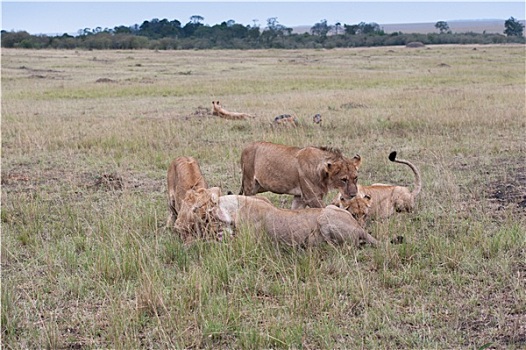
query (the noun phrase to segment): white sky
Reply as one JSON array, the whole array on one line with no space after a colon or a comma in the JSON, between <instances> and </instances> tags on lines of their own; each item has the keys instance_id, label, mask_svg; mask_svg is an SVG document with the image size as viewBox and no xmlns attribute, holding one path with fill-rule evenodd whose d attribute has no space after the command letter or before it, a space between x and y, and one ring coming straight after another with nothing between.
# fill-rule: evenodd
<instances>
[{"instance_id":1,"label":"white sky","mask_svg":"<svg viewBox=\"0 0 526 350\"><path fill-rule=\"evenodd\" d=\"M24 30L32 34L76 34L81 28L113 28L120 25L131 26L153 18L173 20L178 19L183 27L194 14L204 18L203 23L211 26L231 19L240 24L247 25L257 24L262 28L266 27L267 19L274 16L280 24L289 27L304 25L311 26L325 19L329 25L338 22L342 24L356 24L360 22L375 22L379 24L412 23L421 23L443 21L489 19L507 19L513 16L516 20L523 20L525 16L525 2L520 0L504 1L411 1L390 1L376 2L363 0L359 1L257 1L195 1L191 2L175 1L141 2L140 1L70 1L66 2L28 1L1 1L2 16L1 29L9 31Z\"/></svg>"}]
</instances>

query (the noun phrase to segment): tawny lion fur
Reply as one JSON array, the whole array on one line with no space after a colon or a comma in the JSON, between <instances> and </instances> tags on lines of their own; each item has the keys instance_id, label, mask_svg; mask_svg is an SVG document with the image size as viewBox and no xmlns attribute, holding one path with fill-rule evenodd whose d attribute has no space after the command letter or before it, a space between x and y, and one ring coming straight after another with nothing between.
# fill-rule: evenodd
<instances>
[{"instance_id":1,"label":"tawny lion fur","mask_svg":"<svg viewBox=\"0 0 526 350\"><path fill-rule=\"evenodd\" d=\"M218 207L213 212L217 218L226 224L237 226L245 224L252 228L257 232L266 232L273 240L293 246L313 246L326 242L332 244L350 243L358 246L361 240L376 246L377 241L360 226L350 213L335 206L331 205L325 208L309 208L298 210L276 208L268 201L259 198L235 195L220 196Z\"/></svg>"},{"instance_id":2,"label":"tawny lion fur","mask_svg":"<svg viewBox=\"0 0 526 350\"><path fill-rule=\"evenodd\" d=\"M214 207L218 206L218 200L221 195L221 191L219 187L189 189L182 201L180 209L174 227L186 244L196 238L207 239L222 239L222 228L218 220L214 220L210 213Z\"/></svg>"},{"instance_id":3,"label":"tawny lion fur","mask_svg":"<svg viewBox=\"0 0 526 350\"><path fill-rule=\"evenodd\" d=\"M220 103L220 101L212 101L213 107L213 114L225 119L236 120L246 120L254 117L249 114L244 113L232 112L225 110Z\"/></svg>"},{"instance_id":4,"label":"tawny lion fur","mask_svg":"<svg viewBox=\"0 0 526 350\"><path fill-rule=\"evenodd\" d=\"M242 179L241 189L239 194L249 196L268 191L280 194L288 194L293 195L292 209L299 209L307 207L318 208L324 207L323 199L330 189L338 189L346 199L355 196L357 192L357 172L362 160L358 154L351 159L344 157L340 151L335 149L312 147L301 148L265 142L254 142L244 148L241 157Z\"/></svg>"},{"instance_id":5,"label":"tawny lion fur","mask_svg":"<svg viewBox=\"0 0 526 350\"><path fill-rule=\"evenodd\" d=\"M167 221L167 227L173 227L181 207L182 202L188 190L192 189L207 188L208 186L202 174L197 160L192 157L182 156L174 159L171 163L168 169L167 176L168 204L169 213Z\"/></svg>"},{"instance_id":6,"label":"tawny lion fur","mask_svg":"<svg viewBox=\"0 0 526 350\"><path fill-rule=\"evenodd\" d=\"M414 174L415 179L413 192L408 187L385 184L374 184L370 186L366 186L358 185L358 193L357 197L350 200L339 198L335 199L336 202L340 201L339 207L349 206L350 211L354 210L358 205L362 206L357 211L356 215L364 215L359 210L368 210L365 216L369 215L378 218L386 218L392 215L396 212L413 212L415 205L415 200L421 191L422 187L422 182L420 173L417 167L409 161L401 159L396 159L397 152L392 152L389 156L390 161L407 165L410 167ZM363 205L364 202L369 202L369 205Z\"/></svg>"},{"instance_id":7,"label":"tawny lion fur","mask_svg":"<svg viewBox=\"0 0 526 350\"><path fill-rule=\"evenodd\" d=\"M367 220L369 216L369 212L372 205L372 200L369 195L365 195L358 193L355 197L346 200L342 198L341 194L339 192L334 199L331 204L334 205L351 213L353 217L357 220L361 227L365 227ZM358 192L361 186L358 185Z\"/></svg>"}]
</instances>

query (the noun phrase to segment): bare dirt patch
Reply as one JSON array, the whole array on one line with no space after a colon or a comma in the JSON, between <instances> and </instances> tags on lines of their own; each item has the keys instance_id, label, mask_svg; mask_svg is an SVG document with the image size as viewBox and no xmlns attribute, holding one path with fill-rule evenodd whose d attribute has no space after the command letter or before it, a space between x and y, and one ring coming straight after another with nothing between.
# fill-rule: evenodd
<instances>
[{"instance_id":1,"label":"bare dirt patch","mask_svg":"<svg viewBox=\"0 0 526 350\"><path fill-rule=\"evenodd\" d=\"M517 168L512 170L512 172L507 174L505 180L497 180L490 184L489 189L488 198L493 207L498 210L502 210L507 207L515 207L519 209L526 210L526 166L518 166Z\"/></svg>"},{"instance_id":2,"label":"bare dirt patch","mask_svg":"<svg viewBox=\"0 0 526 350\"><path fill-rule=\"evenodd\" d=\"M198 106L194 113L189 117L201 117L201 118L205 117L209 117L213 116L212 113L211 109L207 107Z\"/></svg>"},{"instance_id":3,"label":"bare dirt patch","mask_svg":"<svg viewBox=\"0 0 526 350\"><path fill-rule=\"evenodd\" d=\"M124 186L124 182L121 176L118 175L114 173L110 174L103 174L97 177L94 184L93 183L92 187L110 190L122 190Z\"/></svg>"}]
</instances>

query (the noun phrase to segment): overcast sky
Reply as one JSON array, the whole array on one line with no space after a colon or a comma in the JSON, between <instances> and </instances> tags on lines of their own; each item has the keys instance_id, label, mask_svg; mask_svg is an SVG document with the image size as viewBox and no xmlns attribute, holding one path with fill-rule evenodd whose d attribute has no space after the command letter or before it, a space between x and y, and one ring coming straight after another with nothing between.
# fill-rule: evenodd
<instances>
[{"instance_id":1,"label":"overcast sky","mask_svg":"<svg viewBox=\"0 0 526 350\"><path fill-rule=\"evenodd\" d=\"M31 34L76 34L81 28L113 28L120 25L131 26L153 18L173 20L177 18L184 26L194 14L204 18L203 23L211 26L229 20L245 25L258 25L262 28L266 27L268 17L276 17L279 24L289 27L304 25L311 26L325 19L329 25L338 22L342 24L356 24L360 22L375 22L379 24L420 23L443 21L489 19L507 19L512 16L519 20L525 19L525 4L524 0L502 1L421 1L392 1L376 2L363 0L359 1L290 1L286 2L280 1L196 1L190 2L174 1L146 2L117 0L112 2L102 1L81 2L77 1L59 2L29 1L2 1L2 18L1 29L9 31L25 30Z\"/></svg>"}]
</instances>

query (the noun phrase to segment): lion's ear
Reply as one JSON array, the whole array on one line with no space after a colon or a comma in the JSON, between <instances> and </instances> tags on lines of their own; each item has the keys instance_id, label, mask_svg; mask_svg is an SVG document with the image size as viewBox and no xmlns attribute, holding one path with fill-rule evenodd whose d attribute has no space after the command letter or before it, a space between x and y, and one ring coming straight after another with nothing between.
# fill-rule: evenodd
<instances>
[{"instance_id":1,"label":"lion's ear","mask_svg":"<svg viewBox=\"0 0 526 350\"><path fill-rule=\"evenodd\" d=\"M362 161L360 155L359 156L358 154L354 156L352 160L357 170L360 166Z\"/></svg>"},{"instance_id":2,"label":"lion's ear","mask_svg":"<svg viewBox=\"0 0 526 350\"><path fill-rule=\"evenodd\" d=\"M219 202L219 198L221 194L221 191L219 187L213 187L215 188L211 188L210 191L211 199L212 203L216 204Z\"/></svg>"},{"instance_id":3,"label":"lion's ear","mask_svg":"<svg viewBox=\"0 0 526 350\"><path fill-rule=\"evenodd\" d=\"M320 164L323 168L322 178L323 177L327 177L331 173L333 166L333 164L329 161L326 162L326 163L322 165Z\"/></svg>"},{"instance_id":4,"label":"lion's ear","mask_svg":"<svg viewBox=\"0 0 526 350\"><path fill-rule=\"evenodd\" d=\"M363 199L364 199L367 206L367 207L371 207L372 201L372 200L371 196L366 194L367 195L364 195Z\"/></svg>"}]
</instances>

